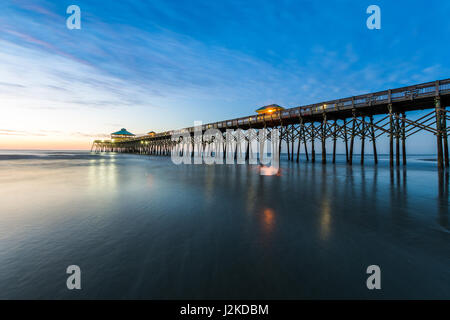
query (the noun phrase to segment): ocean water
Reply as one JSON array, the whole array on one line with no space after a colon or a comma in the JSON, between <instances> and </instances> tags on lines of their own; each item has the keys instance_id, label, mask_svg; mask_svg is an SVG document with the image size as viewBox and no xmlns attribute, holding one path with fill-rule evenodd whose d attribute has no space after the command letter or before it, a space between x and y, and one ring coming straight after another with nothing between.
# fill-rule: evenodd
<instances>
[{"instance_id":1,"label":"ocean water","mask_svg":"<svg viewBox=\"0 0 450 320\"><path fill-rule=\"evenodd\" d=\"M409 156L407 169L390 169L385 155L381 157L379 166L373 166L370 155L362 167L356 157L354 167L347 166L339 155L337 164L321 165L319 155L317 164L306 163L303 158L299 164L282 161L280 176L263 176L256 165L175 165L166 157L106 153L38 151L1 151L0 156L0 294L1 299L239 299L316 299L339 298L377 299L392 298L450 298L450 261L449 174L437 172L434 156ZM66 269L70 264L81 267L81 290L68 290ZM381 290L368 290L366 285L368 265L378 265L381 270Z\"/></svg>"}]
</instances>

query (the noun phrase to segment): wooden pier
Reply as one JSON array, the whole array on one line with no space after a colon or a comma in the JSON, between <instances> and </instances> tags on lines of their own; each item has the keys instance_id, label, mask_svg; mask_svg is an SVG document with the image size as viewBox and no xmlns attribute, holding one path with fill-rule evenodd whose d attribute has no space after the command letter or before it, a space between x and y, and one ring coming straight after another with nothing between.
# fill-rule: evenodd
<instances>
[{"instance_id":1,"label":"wooden pier","mask_svg":"<svg viewBox=\"0 0 450 320\"><path fill-rule=\"evenodd\" d=\"M288 109L201 125L200 129L202 133L209 129L217 129L225 136L227 129L232 130L266 129L269 133L274 128L279 129L281 141L287 148L288 161L299 161L302 148L308 161L316 162L315 141L321 144L321 163L327 163L326 140L332 141L332 162L336 162L336 144L341 140L345 145L347 164L352 165L355 152L355 138L361 141L360 162L364 165L366 142L372 145L374 163L378 163L376 140L384 135L389 138L389 160L391 166L406 165L406 144L407 138L421 131L425 131L435 136L437 143L437 163L439 170L449 166L449 159L447 121L450 117L447 108L450 103L450 79L447 79L394 89ZM117 140L95 140L91 150L98 152L119 152L158 155L170 155L180 142L171 140L173 135L182 132L190 134L193 151L195 145L199 144L204 148L213 141L196 141L194 134L198 128L190 127L182 129ZM419 110L429 110L417 119L408 118L408 113Z\"/></svg>"}]
</instances>

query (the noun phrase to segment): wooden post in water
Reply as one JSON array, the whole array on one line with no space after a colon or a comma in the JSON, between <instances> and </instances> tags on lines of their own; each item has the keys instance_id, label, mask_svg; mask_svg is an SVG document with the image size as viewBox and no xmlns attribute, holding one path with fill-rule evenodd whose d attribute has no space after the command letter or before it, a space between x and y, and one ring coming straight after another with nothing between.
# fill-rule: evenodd
<instances>
[{"instance_id":1,"label":"wooden post in water","mask_svg":"<svg viewBox=\"0 0 450 320\"><path fill-rule=\"evenodd\" d=\"M299 122L300 124L299 129L298 142L297 149L297 153L296 162L299 163L300 146L301 142L302 134L302 119L300 118Z\"/></svg>"},{"instance_id":2,"label":"wooden post in water","mask_svg":"<svg viewBox=\"0 0 450 320\"><path fill-rule=\"evenodd\" d=\"M352 165L353 155L354 141L355 135L355 131L356 119L354 111L353 112L352 129L351 136L350 147L349 164Z\"/></svg>"},{"instance_id":3,"label":"wooden post in water","mask_svg":"<svg viewBox=\"0 0 450 320\"><path fill-rule=\"evenodd\" d=\"M371 136L373 144L373 149L374 163L377 164L378 164L378 160L377 153L376 145L375 130L373 124L373 117L371 114L370 118L371 130Z\"/></svg>"},{"instance_id":4,"label":"wooden post in water","mask_svg":"<svg viewBox=\"0 0 450 320\"><path fill-rule=\"evenodd\" d=\"M399 166L400 164L400 117L398 111L395 116L396 116L396 123L395 127L396 137L396 165Z\"/></svg>"},{"instance_id":5,"label":"wooden post in water","mask_svg":"<svg viewBox=\"0 0 450 320\"><path fill-rule=\"evenodd\" d=\"M288 161L290 161L290 153L289 138L289 130L287 129L285 138L286 138L287 153L288 157Z\"/></svg>"},{"instance_id":6,"label":"wooden post in water","mask_svg":"<svg viewBox=\"0 0 450 320\"><path fill-rule=\"evenodd\" d=\"M311 133L312 145L312 151L311 149L312 157L312 163L315 163L315 148L314 144L315 138L315 126L313 121L312 123L312 129Z\"/></svg>"},{"instance_id":7,"label":"wooden post in water","mask_svg":"<svg viewBox=\"0 0 450 320\"><path fill-rule=\"evenodd\" d=\"M248 135L247 140L246 153L245 157L245 161L249 161L249 157L250 147L251 139Z\"/></svg>"},{"instance_id":8,"label":"wooden post in water","mask_svg":"<svg viewBox=\"0 0 450 320\"><path fill-rule=\"evenodd\" d=\"M407 161L406 158L406 134L405 130L406 124L406 119L405 112L402 112L402 126L401 130L402 142L402 162L403 166L405 166Z\"/></svg>"},{"instance_id":9,"label":"wooden post in water","mask_svg":"<svg viewBox=\"0 0 450 320\"><path fill-rule=\"evenodd\" d=\"M389 116L390 122L389 120L390 128L389 134L390 144L390 166L393 167L394 163L394 159L393 151L394 153L393 146L393 142L394 128L393 121L392 108L392 104L389 104L388 108L389 110Z\"/></svg>"},{"instance_id":10,"label":"wooden post in water","mask_svg":"<svg viewBox=\"0 0 450 320\"><path fill-rule=\"evenodd\" d=\"M281 159L281 152L282 140L283 132L283 128L282 126L278 127L280 128L279 135L279 151L278 151L280 159Z\"/></svg>"},{"instance_id":11,"label":"wooden post in water","mask_svg":"<svg viewBox=\"0 0 450 320\"><path fill-rule=\"evenodd\" d=\"M189 134L190 136L190 142L189 140L191 148L190 153L191 158L194 158L195 144L194 133L191 134L193 135ZM187 150L189 150L188 148L187 146Z\"/></svg>"},{"instance_id":12,"label":"wooden post in water","mask_svg":"<svg viewBox=\"0 0 450 320\"><path fill-rule=\"evenodd\" d=\"M332 163L334 164L336 161L336 149L337 137L336 133L337 129L337 122L338 121L334 120L334 124L333 139L333 156Z\"/></svg>"},{"instance_id":13,"label":"wooden post in water","mask_svg":"<svg viewBox=\"0 0 450 320\"><path fill-rule=\"evenodd\" d=\"M224 139L223 146L223 159L225 163L226 160L226 151L227 153L226 139ZM192 156L194 156L194 152L192 150Z\"/></svg>"},{"instance_id":14,"label":"wooden post in water","mask_svg":"<svg viewBox=\"0 0 450 320\"><path fill-rule=\"evenodd\" d=\"M321 126L321 133L322 151L322 164L326 164L326 144L325 146L326 140L326 116L324 113L323 118L324 116Z\"/></svg>"},{"instance_id":15,"label":"wooden post in water","mask_svg":"<svg viewBox=\"0 0 450 320\"><path fill-rule=\"evenodd\" d=\"M437 135L436 133L437 141L437 148L438 164L438 168L441 169L443 168L443 152L442 137L442 133L441 122L442 124L441 115L442 117L441 110L441 102L439 97L438 96L435 100L435 105L436 123Z\"/></svg>"},{"instance_id":16,"label":"wooden post in water","mask_svg":"<svg viewBox=\"0 0 450 320\"><path fill-rule=\"evenodd\" d=\"M305 153L306 159L309 163L309 156L307 146L306 133L305 135L304 125L302 121L302 126L301 133L302 131L303 140L305 149Z\"/></svg>"},{"instance_id":17,"label":"wooden post in water","mask_svg":"<svg viewBox=\"0 0 450 320\"><path fill-rule=\"evenodd\" d=\"M449 158L448 141L447 122L447 108L443 108L442 111L442 125L441 125L443 133L444 153L445 165L448 169L450 164L449 162Z\"/></svg>"},{"instance_id":18,"label":"wooden post in water","mask_svg":"<svg viewBox=\"0 0 450 320\"><path fill-rule=\"evenodd\" d=\"M365 116L363 116L362 119L362 128L361 145L361 162L362 166L364 164L365 142L366 127L365 124Z\"/></svg>"},{"instance_id":19,"label":"wooden post in water","mask_svg":"<svg viewBox=\"0 0 450 320\"><path fill-rule=\"evenodd\" d=\"M349 154L348 145L347 130L347 126L346 119L344 119L344 140L345 144L346 160L347 164L349 161Z\"/></svg>"},{"instance_id":20,"label":"wooden post in water","mask_svg":"<svg viewBox=\"0 0 450 320\"><path fill-rule=\"evenodd\" d=\"M234 138L236 142L233 146L234 156L234 161L238 160L237 159L238 147L238 138L240 137L235 136ZM261 151L264 152L264 150Z\"/></svg>"},{"instance_id":21,"label":"wooden post in water","mask_svg":"<svg viewBox=\"0 0 450 320\"><path fill-rule=\"evenodd\" d=\"M295 142L294 133L294 125L291 125L291 153L292 157L291 158L291 162L295 161L294 160L294 140Z\"/></svg>"}]
</instances>

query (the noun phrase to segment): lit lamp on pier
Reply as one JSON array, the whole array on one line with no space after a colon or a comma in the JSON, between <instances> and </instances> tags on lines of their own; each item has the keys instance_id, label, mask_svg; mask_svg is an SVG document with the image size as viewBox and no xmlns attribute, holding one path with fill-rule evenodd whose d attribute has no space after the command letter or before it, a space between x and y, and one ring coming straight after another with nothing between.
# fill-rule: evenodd
<instances>
[{"instance_id":1,"label":"lit lamp on pier","mask_svg":"<svg viewBox=\"0 0 450 320\"><path fill-rule=\"evenodd\" d=\"M155 136L153 135L157 134L153 131L151 131L147 133L147 135L151 136Z\"/></svg>"},{"instance_id":2,"label":"lit lamp on pier","mask_svg":"<svg viewBox=\"0 0 450 320\"><path fill-rule=\"evenodd\" d=\"M271 114L278 111L284 110L284 108L280 106L275 104L271 104L271 105L264 106L256 110L255 111L259 114Z\"/></svg>"}]
</instances>

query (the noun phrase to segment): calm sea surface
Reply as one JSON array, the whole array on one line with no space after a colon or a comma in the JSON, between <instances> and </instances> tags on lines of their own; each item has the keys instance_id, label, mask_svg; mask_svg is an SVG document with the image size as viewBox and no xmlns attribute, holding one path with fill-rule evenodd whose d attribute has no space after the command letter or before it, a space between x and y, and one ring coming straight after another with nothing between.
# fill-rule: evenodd
<instances>
[{"instance_id":1,"label":"calm sea surface","mask_svg":"<svg viewBox=\"0 0 450 320\"><path fill-rule=\"evenodd\" d=\"M316 163L282 163L281 176L261 176L256 165L173 165L169 158L119 154L92 154L88 152L1 151L0 157L0 299L25 298L67 299L80 298L212 299L251 298L260 299L339 298L450 298L450 233L448 173L439 174L432 156L409 156L407 170L390 170L384 156L376 169L368 157L365 168L356 159L353 168L346 166L341 155L336 165ZM381 290L371 291L366 288L366 267L376 264L381 268ZM69 291L66 287L68 265L80 265L82 290Z\"/></svg>"}]
</instances>

